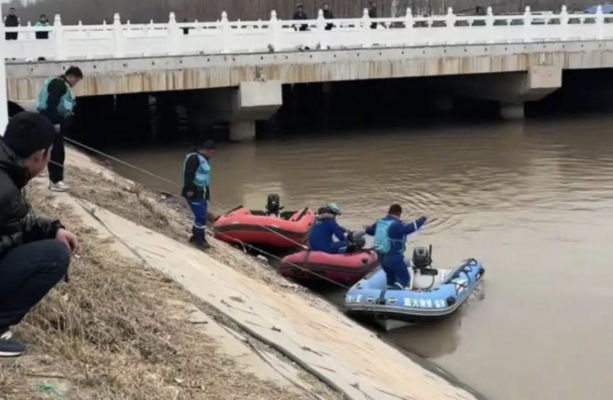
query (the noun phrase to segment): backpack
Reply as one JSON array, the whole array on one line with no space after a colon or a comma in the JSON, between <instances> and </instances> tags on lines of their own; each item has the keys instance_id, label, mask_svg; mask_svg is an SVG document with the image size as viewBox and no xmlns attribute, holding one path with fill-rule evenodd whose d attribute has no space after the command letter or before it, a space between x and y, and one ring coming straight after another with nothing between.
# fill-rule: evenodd
<instances>
[{"instance_id":1,"label":"backpack","mask_svg":"<svg viewBox=\"0 0 613 400\"><path fill-rule=\"evenodd\" d=\"M394 222L394 220L389 220L381 219L377 221L373 248L378 254L382 254L384 255L389 253L391 249L391 241L388 235L388 231L390 227Z\"/></svg>"}]
</instances>

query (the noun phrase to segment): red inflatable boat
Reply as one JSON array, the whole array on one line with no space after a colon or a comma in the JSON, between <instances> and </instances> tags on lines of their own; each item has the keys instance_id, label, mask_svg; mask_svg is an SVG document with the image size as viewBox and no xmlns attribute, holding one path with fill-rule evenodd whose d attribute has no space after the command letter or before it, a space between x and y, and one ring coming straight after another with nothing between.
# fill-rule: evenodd
<instances>
[{"instance_id":1,"label":"red inflatable boat","mask_svg":"<svg viewBox=\"0 0 613 400\"><path fill-rule=\"evenodd\" d=\"M324 276L333 281L349 285L355 283L361 279L379 264L376 253L372 251L361 251L351 254L337 254L335 255L317 251L303 251L284 257L279 267L279 272L284 276L303 281L317 281L323 279L316 275Z\"/></svg>"},{"instance_id":2,"label":"red inflatable boat","mask_svg":"<svg viewBox=\"0 0 613 400\"><path fill-rule=\"evenodd\" d=\"M306 243L310 231L315 221L315 213L308 208L298 211L281 213L279 217L267 215L265 211L254 211L241 207L219 217L214 224L215 238L230 243L244 243L256 246L271 247L282 250L294 249Z\"/></svg>"}]
</instances>

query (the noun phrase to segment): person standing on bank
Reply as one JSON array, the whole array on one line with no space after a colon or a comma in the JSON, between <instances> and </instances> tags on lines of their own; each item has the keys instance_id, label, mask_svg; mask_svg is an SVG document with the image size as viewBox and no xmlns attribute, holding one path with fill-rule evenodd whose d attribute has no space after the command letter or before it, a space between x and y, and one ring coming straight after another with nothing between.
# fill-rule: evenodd
<instances>
[{"instance_id":1,"label":"person standing on bank","mask_svg":"<svg viewBox=\"0 0 613 400\"><path fill-rule=\"evenodd\" d=\"M184 163L183 174L182 196L186 198L194 216L194 220L192 230L192 234L189 243L203 250L211 248L206 239L205 233L207 220L208 202L210 200L211 168L210 161L214 155L217 147L213 141L208 141L187 155Z\"/></svg>"},{"instance_id":2,"label":"person standing on bank","mask_svg":"<svg viewBox=\"0 0 613 400\"><path fill-rule=\"evenodd\" d=\"M71 255L77 253L79 245L76 236L64 229L60 221L37 217L22 194L22 190L30 180L46 168L49 161L55 134L53 125L43 116L33 113L21 112L10 119L4 137L0 138L0 357L18 357L25 353L26 347L22 344L13 340L9 328L18 324L24 317L67 273Z\"/></svg>"},{"instance_id":3,"label":"person standing on bank","mask_svg":"<svg viewBox=\"0 0 613 400\"><path fill-rule=\"evenodd\" d=\"M77 67L71 66L64 75L47 80L40 92L37 105L38 112L47 117L55 127L56 133L53 148L51 155L51 161L48 166L50 182L49 187L52 191L61 192L65 192L70 189L64 182L64 166L65 158L64 135L73 117L76 100L72 90L83 78L82 71Z\"/></svg>"},{"instance_id":4,"label":"person standing on bank","mask_svg":"<svg viewBox=\"0 0 613 400\"><path fill-rule=\"evenodd\" d=\"M15 28L20 26L20 18L17 16L15 7L11 7L9 10L9 14L4 18L4 24L6 28ZM6 40L18 40L18 32L6 32L5 35Z\"/></svg>"}]
</instances>

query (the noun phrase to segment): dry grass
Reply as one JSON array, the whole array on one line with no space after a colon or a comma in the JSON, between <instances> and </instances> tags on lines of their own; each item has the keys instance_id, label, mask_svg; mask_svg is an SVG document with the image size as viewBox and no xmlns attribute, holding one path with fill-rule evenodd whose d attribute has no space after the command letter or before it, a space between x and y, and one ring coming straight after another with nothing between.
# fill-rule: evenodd
<instances>
[{"instance_id":1,"label":"dry grass","mask_svg":"<svg viewBox=\"0 0 613 400\"><path fill-rule=\"evenodd\" d=\"M78 235L82 242L81 257L73 259L69 283L59 285L26 319L18 328L17 333L36 353L44 355L41 362L30 363L27 357L0 371L0 397L9 400L28 400L40 398L137 400L200 399L290 399L313 398L309 395L298 395L267 381L263 381L237 367L235 361L218 352L214 344L209 341L189 322L171 317L168 300L193 302L192 298L176 284L158 272L150 270L115 253L106 242L82 225L66 207L56 205L42 194L32 193L31 198L34 206L41 212L58 217ZM46 381L37 375L50 368L66 385L59 395L52 393L41 393L39 383ZM126 199L117 198L117 203L130 204ZM326 392L325 398L339 397ZM156 224L158 216L147 221Z\"/></svg>"},{"instance_id":2,"label":"dry grass","mask_svg":"<svg viewBox=\"0 0 613 400\"><path fill-rule=\"evenodd\" d=\"M76 166L71 166L70 171L71 194L95 204L123 217L150 229L179 241L188 239L190 233L192 216L182 200L161 193L118 176L105 173L96 174ZM270 265L255 260L241 251L226 244L213 239L209 239L214 249L209 253L212 257L233 268L252 277L274 285L280 289L303 293L306 298L315 299L304 288L281 277Z\"/></svg>"}]
</instances>

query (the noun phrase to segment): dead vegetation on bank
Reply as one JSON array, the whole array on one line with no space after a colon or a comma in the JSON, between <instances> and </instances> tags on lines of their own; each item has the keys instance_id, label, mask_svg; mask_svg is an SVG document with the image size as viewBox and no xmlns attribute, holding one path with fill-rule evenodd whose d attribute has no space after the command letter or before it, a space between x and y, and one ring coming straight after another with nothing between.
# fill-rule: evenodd
<instances>
[{"instance_id":1,"label":"dead vegetation on bank","mask_svg":"<svg viewBox=\"0 0 613 400\"><path fill-rule=\"evenodd\" d=\"M74 164L70 166L69 179L72 195L97 205L147 228L179 241L187 241L190 235L191 219L191 213L184 204L182 199L163 194L139 184L116 175L111 175L106 171L93 171L85 167ZM210 240L213 248L209 254L215 259L252 277L281 288L304 293L308 297L312 298L302 286L293 283L278 275L268 264L255 261L252 257L246 256L243 252L228 245L214 240Z\"/></svg>"},{"instance_id":2,"label":"dead vegetation on bank","mask_svg":"<svg viewBox=\"0 0 613 400\"><path fill-rule=\"evenodd\" d=\"M62 399L112 400L223 399L340 399L320 382L314 382L314 392L300 395L249 374L223 353L188 321L173 318L169 300L190 303L216 318L222 318L162 274L121 256L111 249L108 241L97 236L93 230L84 226L66 206L55 205L46 192L32 190L29 195L32 204L39 212L59 218L79 236L83 246L78 258L73 259L70 270L70 282L58 285L16 330L18 337L29 344L31 354L0 370L0 400ZM188 234L179 208L172 209L154 201L155 193L123 179L94 174L90 171L73 168L69 174L74 194L156 231L186 239ZM231 250L224 260L237 268L268 281L281 282L292 290L292 285L257 263L244 258L240 252ZM222 244L215 244L219 253L230 248Z\"/></svg>"}]
</instances>

